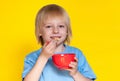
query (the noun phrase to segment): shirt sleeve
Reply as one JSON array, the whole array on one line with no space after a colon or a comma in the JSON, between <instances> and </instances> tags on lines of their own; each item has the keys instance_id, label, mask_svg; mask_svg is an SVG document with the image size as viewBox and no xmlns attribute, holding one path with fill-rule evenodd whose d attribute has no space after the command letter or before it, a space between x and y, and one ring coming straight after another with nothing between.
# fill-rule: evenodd
<instances>
[{"instance_id":1,"label":"shirt sleeve","mask_svg":"<svg viewBox=\"0 0 120 81\"><path fill-rule=\"evenodd\" d=\"M27 57L24 59L24 69L22 74L22 78L26 78L25 77L29 72L32 68L34 64L34 62L32 61L33 60Z\"/></svg>"},{"instance_id":2,"label":"shirt sleeve","mask_svg":"<svg viewBox=\"0 0 120 81\"><path fill-rule=\"evenodd\" d=\"M87 78L92 79L90 80L95 80L96 78L96 76L92 70L85 57L82 53L82 51L80 55L79 53L78 64L78 69L81 74Z\"/></svg>"}]
</instances>

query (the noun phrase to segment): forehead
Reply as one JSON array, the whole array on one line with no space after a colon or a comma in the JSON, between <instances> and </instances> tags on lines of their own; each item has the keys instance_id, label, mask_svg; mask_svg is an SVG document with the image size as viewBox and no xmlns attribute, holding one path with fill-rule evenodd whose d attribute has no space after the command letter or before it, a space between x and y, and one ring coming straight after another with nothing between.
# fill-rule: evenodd
<instances>
[{"instance_id":1,"label":"forehead","mask_svg":"<svg viewBox=\"0 0 120 81\"><path fill-rule=\"evenodd\" d=\"M65 16L56 14L50 14L46 16L43 18L43 24L45 24L51 22L57 22L66 24L67 20Z\"/></svg>"},{"instance_id":2,"label":"forehead","mask_svg":"<svg viewBox=\"0 0 120 81\"><path fill-rule=\"evenodd\" d=\"M65 25L66 21L65 23L65 18L63 17L47 17L49 18L45 18L43 24L50 23L64 23Z\"/></svg>"}]
</instances>

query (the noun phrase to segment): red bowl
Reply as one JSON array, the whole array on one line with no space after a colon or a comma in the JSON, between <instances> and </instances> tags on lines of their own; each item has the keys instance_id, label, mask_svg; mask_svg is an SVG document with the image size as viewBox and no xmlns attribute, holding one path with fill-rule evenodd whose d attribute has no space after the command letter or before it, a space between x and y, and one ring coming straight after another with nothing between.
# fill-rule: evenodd
<instances>
[{"instance_id":1,"label":"red bowl","mask_svg":"<svg viewBox=\"0 0 120 81\"><path fill-rule=\"evenodd\" d=\"M66 69L71 68L69 66L70 62L74 61L75 54L73 53L67 53L65 54L55 54L52 56L52 60L55 66L61 69Z\"/></svg>"}]
</instances>

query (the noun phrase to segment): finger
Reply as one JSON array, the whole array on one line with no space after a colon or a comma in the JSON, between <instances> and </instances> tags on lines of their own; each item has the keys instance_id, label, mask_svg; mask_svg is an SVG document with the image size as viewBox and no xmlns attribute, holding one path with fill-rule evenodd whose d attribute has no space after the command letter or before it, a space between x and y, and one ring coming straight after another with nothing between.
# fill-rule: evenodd
<instances>
[{"instance_id":1,"label":"finger","mask_svg":"<svg viewBox=\"0 0 120 81\"><path fill-rule=\"evenodd\" d=\"M56 48L56 42L52 41L51 41L49 45L48 45L46 49L52 52L53 54Z\"/></svg>"},{"instance_id":2,"label":"finger","mask_svg":"<svg viewBox=\"0 0 120 81\"><path fill-rule=\"evenodd\" d=\"M71 69L63 69L71 72L73 70Z\"/></svg>"},{"instance_id":3,"label":"finger","mask_svg":"<svg viewBox=\"0 0 120 81\"><path fill-rule=\"evenodd\" d=\"M56 46L55 42L51 41L50 42L46 42L44 46L45 47L47 48L45 49L50 49L56 47Z\"/></svg>"},{"instance_id":4,"label":"finger","mask_svg":"<svg viewBox=\"0 0 120 81\"><path fill-rule=\"evenodd\" d=\"M77 57L74 57L74 59L77 63L78 61Z\"/></svg>"},{"instance_id":5,"label":"finger","mask_svg":"<svg viewBox=\"0 0 120 81\"><path fill-rule=\"evenodd\" d=\"M54 46L49 49L49 50L54 53L54 52L56 48L56 46Z\"/></svg>"},{"instance_id":6,"label":"finger","mask_svg":"<svg viewBox=\"0 0 120 81\"><path fill-rule=\"evenodd\" d=\"M49 43L49 47L54 46L56 46L56 43L58 43L54 40L53 40Z\"/></svg>"},{"instance_id":7,"label":"finger","mask_svg":"<svg viewBox=\"0 0 120 81\"><path fill-rule=\"evenodd\" d=\"M43 48L47 46L51 41L46 41L43 46Z\"/></svg>"},{"instance_id":8,"label":"finger","mask_svg":"<svg viewBox=\"0 0 120 81\"><path fill-rule=\"evenodd\" d=\"M77 68L77 65L72 63L70 63L69 66L70 67L73 69Z\"/></svg>"},{"instance_id":9,"label":"finger","mask_svg":"<svg viewBox=\"0 0 120 81\"><path fill-rule=\"evenodd\" d=\"M56 48L57 44L56 45L56 41L52 41L49 46L49 47L54 48Z\"/></svg>"},{"instance_id":10,"label":"finger","mask_svg":"<svg viewBox=\"0 0 120 81\"><path fill-rule=\"evenodd\" d=\"M46 47L50 42L52 41L47 41L46 43Z\"/></svg>"},{"instance_id":11,"label":"finger","mask_svg":"<svg viewBox=\"0 0 120 81\"><path fill-rule=\"evenodd\" d=\"M75 66L79 65L78 64L77 62L71 62L70 64L74 65Z\"/></svg>"}]
</instances>

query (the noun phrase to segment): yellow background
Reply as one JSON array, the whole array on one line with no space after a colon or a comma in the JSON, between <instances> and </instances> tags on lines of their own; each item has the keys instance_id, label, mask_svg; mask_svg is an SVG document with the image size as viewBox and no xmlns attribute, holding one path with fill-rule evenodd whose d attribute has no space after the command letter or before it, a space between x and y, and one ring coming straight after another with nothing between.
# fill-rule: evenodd
<instances>
[{"instance_id":1,"label":"yellow background","mask_svg":"<svg viewBox=\"0 0 120 81\"><path fill-rule=\"evenodd\" d=\"M71 44L73 46L75 46L81 49L85 55L95 73L97 77L97 81L119 81L120 65L120 12L120 1L114 0L1 0L0 3L0 81L21 81L21 74L23 69L23 65L24 57L29 53L35 50L39 49L40 46L37 43L34 32L35 28L34 29L35 17L36 15L38 10L43 6L47 4L54 3L60 5L65 8L69 15L70 15L73 33L73 38Z\"/></svg>"}]
</instances>

